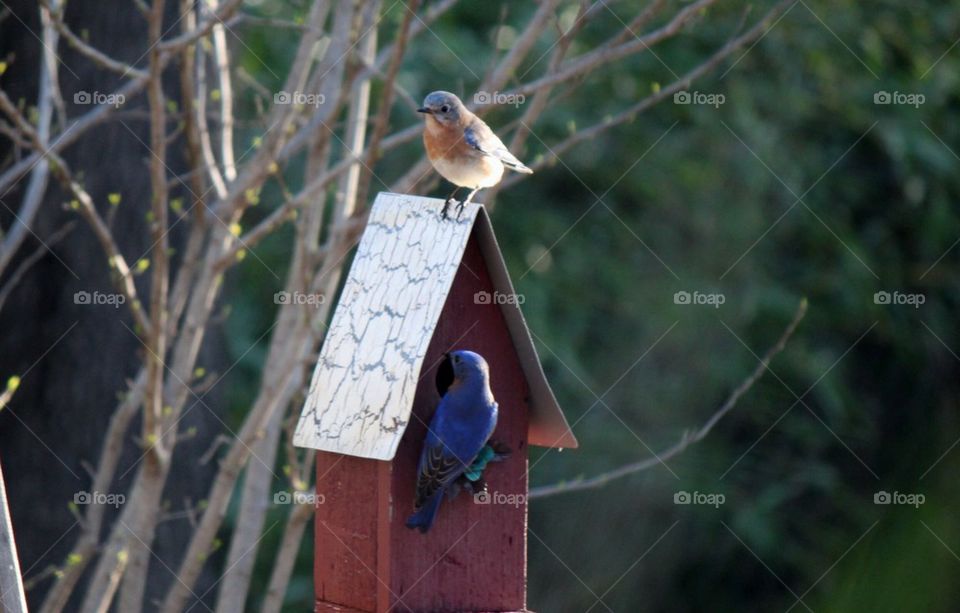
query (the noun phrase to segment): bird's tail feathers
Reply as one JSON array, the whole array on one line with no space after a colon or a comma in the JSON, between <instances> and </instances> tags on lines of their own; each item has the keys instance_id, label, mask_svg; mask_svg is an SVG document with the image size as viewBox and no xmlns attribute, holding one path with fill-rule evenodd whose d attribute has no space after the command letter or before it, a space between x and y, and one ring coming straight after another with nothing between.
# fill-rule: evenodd
<instances>
[{"instance_id":1,"label":"bird's tail feathers","mask_svg":"<svg viewBox=\"0 0 960 613\"><path fill-rule=\"evenodd\" d=\"M522 163L518 161L514 163L510 162L504 162L505 165L512 170L524 174L533 174L533 170L528 167Z\"/></svg>"},{"instance_id":2,"label":"bird's tail feathers","mask_svg":"<svg viewBox=\"0 0 960 613\"><path fill-rule=\"evenodd\" d=\"M413 514L407 519L406 526L411 529L416 528L422 533L426 533L431 527L435 519L438 510L443 498L443 491L438 492Z\"/></svg>"}]
</instances>

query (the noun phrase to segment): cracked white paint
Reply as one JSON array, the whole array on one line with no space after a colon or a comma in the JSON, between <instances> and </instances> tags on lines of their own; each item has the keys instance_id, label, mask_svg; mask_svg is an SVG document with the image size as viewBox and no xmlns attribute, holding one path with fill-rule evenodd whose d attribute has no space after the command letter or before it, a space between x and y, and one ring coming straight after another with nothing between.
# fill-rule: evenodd
<instances>
[{"instance_id":1,"label":"cracked white paint","mask_svg":"<svg viewBox=\"0 0 960 613\"><path fill-rule=\"evenodd\" d=\"M418 378L426 353L478 213L479 205L468 204L459 220L440 221L438 200L382 193L377 197L325 340L293 440L299 446L381 460L392 459L409 420Z\"/></svg>"},{"instance_id":2,"label":"cracked white paint","mask_svg":"<svg viewBox=\"0 0 960 613\"><path fill-rule=\"evenodd\" d=\"M294 437L297 446L380 460L392 460L408 423L424 358L473 229L477 230L478 243L496 291L508 296L515 293L488 217L479 205L469 203L458 221L440 219L441 200L381 192L376 200L324 343ZM519 305L509 302L500 307L530 389L529 445L568 448L578 445L547 382Z\"/></svg>"}]
</instances>

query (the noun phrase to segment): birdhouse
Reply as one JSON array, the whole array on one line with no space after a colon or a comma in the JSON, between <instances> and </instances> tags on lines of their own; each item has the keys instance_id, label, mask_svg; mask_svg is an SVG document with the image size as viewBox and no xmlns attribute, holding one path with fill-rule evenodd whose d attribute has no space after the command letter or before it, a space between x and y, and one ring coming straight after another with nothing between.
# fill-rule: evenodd
<instances>
[{"instance_id":1,"label":"birdhouse","mask_svg":"<svg viewBox=\"0 0 960 613\"><path fill-rule=\"evenodd\" d=\"M561 448L578 446L547 382L484 207L468 203L459 219L442 220L440 200L382 193L376 199L321 350L293 442L298 446L316 449L315 588L316 611L464 611L526 611L528 445ZM499 419L491 440L511 450L507 458L484 468L485 493L464 492L443 502L434 525L426 534L406 528L405 521L413 511L418 460L431 417L439 402L447 374L446 353L465 348L481 354L489 363L491 388L499 406Z\"/></svg>"}]
</instances>

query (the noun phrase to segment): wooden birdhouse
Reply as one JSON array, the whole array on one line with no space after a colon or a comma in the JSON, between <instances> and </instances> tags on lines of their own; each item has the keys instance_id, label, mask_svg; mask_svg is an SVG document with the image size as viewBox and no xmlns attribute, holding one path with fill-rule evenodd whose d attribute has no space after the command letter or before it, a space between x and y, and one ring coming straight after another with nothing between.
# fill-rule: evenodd
<instances>
[{"instance_id":1,"label":"wooden birdhouse","mask_svg":"<svg viewBox=\"0 0 960 613\"><path fill-rule=\"evenodd\" d=\"M578 446L547 382L484 207L470 203L457 221L440 219L441 200L382 193L376 199L320 354L294 440L297 446L317 449L315 540L315 611L466 611L526 611L527 445L562 448ZM491 388L499 406L499 420L492 439L512 450L505 460L485 467L486 496L464 492L443 502L433 527L426 534L406 528L405 521L413 511L418 459L430 419L440 400L446 352L465 348L483 355L489 364Z\"/></svg>"}]
</instances>

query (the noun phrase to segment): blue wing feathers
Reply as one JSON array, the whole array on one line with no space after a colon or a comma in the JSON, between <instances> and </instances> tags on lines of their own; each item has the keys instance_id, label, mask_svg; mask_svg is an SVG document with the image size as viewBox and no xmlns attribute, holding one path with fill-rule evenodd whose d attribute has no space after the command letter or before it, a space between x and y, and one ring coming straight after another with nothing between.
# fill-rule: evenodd
<instances>
[{"instance_id":1,"label":"blue wing feathers","mask_svg":"<svg viewBox=\"0 0 960 613\"><path fill-rule=\"evenodd\" d=\"M498 408L495 402L488 403L469 394L448 393L442 399L431 421L419 462L415 501L415 513L407 520L407 526L425 532L431 527L445 492L468 469L489 439L496 425Z\"/></svg>"}]
</instances>

